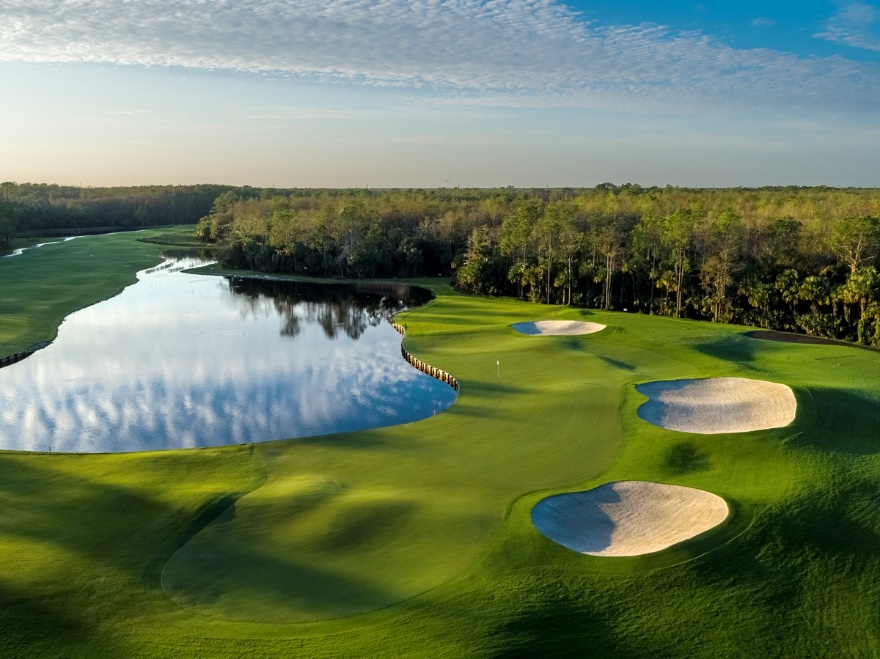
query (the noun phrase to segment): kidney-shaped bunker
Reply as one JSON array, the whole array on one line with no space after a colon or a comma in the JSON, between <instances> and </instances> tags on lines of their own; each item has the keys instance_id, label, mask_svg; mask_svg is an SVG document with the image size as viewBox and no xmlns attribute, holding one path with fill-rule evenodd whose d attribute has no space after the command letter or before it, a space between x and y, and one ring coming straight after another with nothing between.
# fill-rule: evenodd
<instances>
[{"instance_id":1,"label":"kidney-shaped bunker","mask_svg":"<svg viewBox=\"0 0 880 659\"><path fill-rule=\"evenodd\" d=\"M582 335L594 333L603 329L607 326L593 322L577 321L555 320L544 320L542 321L537 321L518 323L511 325L515 330L523 334L532 335Z\"/></svg>"},{"instance_id":2,"label":"kidney-shaped bunker","mask_svg":"<svg viewBox=\"0 0 880 659\"><path fill-rule=\"evenodd\" d=\"M643 481L618 481L605 484L587 491L552 496L542 500L531 510L532 521L537 530L555 542L580 553L605 557L635 556L656 552L696 536L716 526L725 520L730 512L724 498L705 491L687 487Z\"/></svg>"},{"instance_id":3,"label":"kidney-shaped bunker","mask_svg":"<svg viewBox=\"0 0 880 659\"><path fill-rule=\"evenodd\" d=\"M732 377L703 379L660 381L638 385L637 390L650 399L638 408L639 417L655 425L672 430L703 434L714 434L753 431L787 426L795 419L796 401L792 390L786 385L765 381Z\"/></svg>"}]
</instances>

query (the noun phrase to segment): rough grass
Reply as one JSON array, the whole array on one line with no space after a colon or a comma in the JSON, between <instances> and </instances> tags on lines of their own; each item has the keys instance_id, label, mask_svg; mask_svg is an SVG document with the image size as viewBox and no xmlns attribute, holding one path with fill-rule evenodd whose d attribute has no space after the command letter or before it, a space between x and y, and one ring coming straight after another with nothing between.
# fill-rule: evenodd
<instances>
[{"instance_id":1,"label":"rough grass","mask_svg":"<svg viewBox=\"0 0 880 659\"><path fill-rule=\"evenodd\" d=\"M880 366L874 353L842 347L765 342L743 336L740 328L623 314L593 313L507 301L442 294L426 307L406 314L408 350L457 376L463 386L458 403L441 415L410 425L304 440L190 451L83 456L0 453L0 653L4 656L498 656L571 654L605 656L872 656L879 653L880 515ZM624 560L582 556L550 542L532 527L528 512L544 496L624 479L654 480L704 489L730 500L735 515L721 528L655 555ZM123 286L120 278L155 262L156 249L127 236L73 240L68 247L93 248L75 258L45 258L37 268L24 256L0 261L0 351L13 352L52 333L50 307L93 302ZM654 379L740 375L783 382L793 387L800 409L793 425L772 431L706 436L666 431L641 421L634 412L643 399L634 385ZM609 325L602 333L581 337L528 337L513 332L509 323L552 318L589 320ZM79 262L94 253L99 263L115 262L85 296L77 287Z\"/></svg>"}]
</instances>

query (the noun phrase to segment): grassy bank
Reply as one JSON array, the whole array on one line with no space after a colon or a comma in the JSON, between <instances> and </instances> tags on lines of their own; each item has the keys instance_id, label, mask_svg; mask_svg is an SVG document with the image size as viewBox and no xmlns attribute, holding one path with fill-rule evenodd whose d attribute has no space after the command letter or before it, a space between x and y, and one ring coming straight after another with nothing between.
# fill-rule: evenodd
<instances>
[{"instance_id":1,"label":"grassy bank","mask_svg":"<svg viewBox=\"0 0 880 659\"><path fill-rule=\"evenodd\" d=\"M740 328L626 314L594 313L501 300L456 296L439 287L437 300L406 315L408 350L459 378L462 394L450 410L419 423L355 433L242 447L120 455L0 454L0 652L5 656L479 656L557 654L636 656L869 656L879 651L877 617L880 540L880 364L875 353L837 346L785 344L748 338ZM530 508L547 494L579 490L617 479L642 479L697 487L726 497L735 513L725 526L687 543L642 559L605 559L578 555L547 540L530 525ZM50 337L63 314L111 294L156 260L159 248L122 235L79 239L44 254L42 249L0 262L0 353ZM798 398L798 418L787 429L706 437L663 430L638 420L636 382L723 374L789 383ZM591 320L609 327L584 337L529 337L513 332L510 323L551 318ZM94 261L109 282L88 278Z\"/></svg>"},{"instance_id":2,"label":"grassy bank","mask_svg":"<svg viewBox=\"0 0 880 659\"><path fill-rule=\"evenodd\" d=\"M54 339L61 321L72 312L113 296L136 280L136 272L161 262L160 252L169 247L141 242L136 239L169 234L168 228L153 231L142 231L101 236L83 236L73 240L47 239L42 247L31 249L20 255L0 258L0 355L18 352L36 343ZM180 227L174 233L186 234L192 227ZM16 247L30 248L31 244L17 243Z\"/></svg>"}]
</instances>

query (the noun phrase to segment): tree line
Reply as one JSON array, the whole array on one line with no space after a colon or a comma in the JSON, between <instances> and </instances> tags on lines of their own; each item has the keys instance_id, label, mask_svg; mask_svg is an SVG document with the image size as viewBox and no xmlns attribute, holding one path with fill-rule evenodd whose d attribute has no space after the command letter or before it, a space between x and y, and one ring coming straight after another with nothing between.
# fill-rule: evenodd
<instances>
[{"instance_id":1,"label":"tree line","mask_svg":"<svg viewBox=\"0 0 880 659\"><path fill-rule=\"evenodd\" d=\"M0 249L7 248L16 235L31 236L132 228L161 225L195 223L210 211L213 201L231 186L211 185L115 187L85 187L44 184L2 182L0 186Z\"/></svg>"},{"instance_id":2,"label":"tree line","mask_svg":"<svg viewBox=\"0 0 880 659\"><path fill-rule=\"evenodd\" d=\"M880 345L880 219L880 195L876 190L790 187L717 189L653 188L609 183L586 189L280 190L234 189L219 195L197 229L198 237L221 245L220 257L226 266L321 276L353 278L454 275L455 286L468 293L512 296L543 303L641 312L741 324Z\"/></svg>"}]
</instances>

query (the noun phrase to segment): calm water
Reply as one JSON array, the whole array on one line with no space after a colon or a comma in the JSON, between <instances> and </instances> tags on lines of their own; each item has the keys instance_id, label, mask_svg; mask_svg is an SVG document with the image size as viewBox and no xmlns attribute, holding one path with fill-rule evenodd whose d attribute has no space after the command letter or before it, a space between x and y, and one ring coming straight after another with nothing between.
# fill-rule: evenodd
<instances>
[{"instance_id":1,"label":"calm water","mask_svg":"<svg viewBox=\"0 0 880 659\"><path fill-rule=\"evenodd\" d=\"M139 281L116 297L73 314L63 322L55 343L17 364L0 369L0 448L62 452L117 452L209 446L317 435L398 424L425 418L450 406L456 394L450 387L412 368L400 357L400 337L386 320L396 311L425 302L425 292L401 287L385 288L303 284L222 278L178 272L203 262L193 259L173 260L139 274Z\"/></svg>"}]
</instances>

